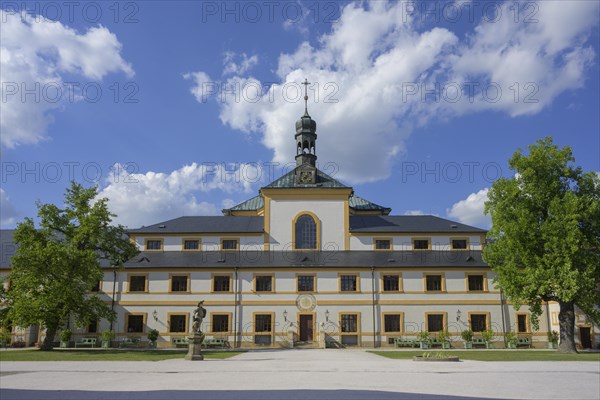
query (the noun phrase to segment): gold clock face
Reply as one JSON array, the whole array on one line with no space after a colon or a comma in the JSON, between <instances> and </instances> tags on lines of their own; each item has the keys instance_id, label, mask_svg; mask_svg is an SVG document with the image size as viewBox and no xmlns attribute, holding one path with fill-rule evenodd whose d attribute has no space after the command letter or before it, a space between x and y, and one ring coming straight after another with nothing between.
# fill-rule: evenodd
<instances>
[{"instance_id":1,"label":"gold clock face","mask_svg":"<svg viewBox=\"0 0 600 400\"><path fill-rule=\"evenodd\" d=\"M301 183L311 183L312 181L312 173L309 171L303 171L301 172L300 173L300 179L299 179Z\"/></svg>"},{"instance_id":2,"label":"gold clock face","mask_svg":"<svg viewBox=\"0 0 600 400\"><path fill-rule=\"evenodd\" d=\"M296 302L297 307L299 310L304 312L309 311L313 311L315 308L317 304L315 296L311 294L302 294L297 297Z\"/></svg>"}]
</instances>

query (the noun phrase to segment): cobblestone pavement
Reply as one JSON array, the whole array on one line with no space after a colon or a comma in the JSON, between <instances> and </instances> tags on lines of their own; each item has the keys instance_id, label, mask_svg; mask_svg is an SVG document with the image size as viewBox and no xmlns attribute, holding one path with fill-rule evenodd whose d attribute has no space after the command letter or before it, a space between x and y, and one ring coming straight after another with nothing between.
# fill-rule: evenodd
<instances>
[{"instance_id":1,"label":"cobblestone pavement","mask_svg":"<svg viewBox=\"0 0 600 400\"><path fill-rule=\"evenodd\" d=\"M295 400L302 399L321 400L354 399L377 400L406 399L461 400L481 398L492 399L600 399L600 363L590 362L489 362L465 361L458 363L418 363L408 360L393 360L358 350L307 350L251 351L226 360L210 360L194 362L177 359L154 362L0 362L0 400L42 399L47 400L163 399L268 400Z\"/></svg>"}]
</instances>

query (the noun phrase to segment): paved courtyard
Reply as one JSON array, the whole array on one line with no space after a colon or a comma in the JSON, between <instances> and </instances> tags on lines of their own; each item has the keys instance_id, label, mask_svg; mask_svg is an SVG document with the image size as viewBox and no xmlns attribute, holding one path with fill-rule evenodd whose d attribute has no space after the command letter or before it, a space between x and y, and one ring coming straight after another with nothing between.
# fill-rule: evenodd
<instances>
[{"instance_id":1,"label":"paved courtyard","mask_svg":"<svg viewBox=\"0 0 600 400\"><path fill-rule=\"evenodd\" d=\"M316 400L358 399L373 400L410 399L472 399L476 398L497 399L600 399L600 362L490 362L468 361L457 363L418 363L407 360L393 360L358 350L289 350L248 352L226 360L209 360L201 362L190 362L178 359L153 362L0 362L0 400L20 399L69 400L121 399L126 400L148 399L207 399L230 400L236 399L287 400L307 399Z\"/></svg>"}]
</instances>

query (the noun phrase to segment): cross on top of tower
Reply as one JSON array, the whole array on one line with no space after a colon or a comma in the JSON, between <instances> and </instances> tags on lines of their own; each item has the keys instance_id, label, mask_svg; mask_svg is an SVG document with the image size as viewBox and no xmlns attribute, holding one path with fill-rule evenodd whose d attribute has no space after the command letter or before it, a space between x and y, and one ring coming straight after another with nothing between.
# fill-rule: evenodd
<instances>
[{"instance_id":1,"label":"cross on top of tower","mask_svg":"<svg viewBox=\"0 0 600 400\"><path fill-rule=\"evenodd\" d=\"M307 106L308 97L307 92L308 84L309 86L310 82L309 83L306 77L305 80L302 84L305 85L305 94L304 98L305 102L305 115L308 115Z\"/></svg>"}]
</instances>

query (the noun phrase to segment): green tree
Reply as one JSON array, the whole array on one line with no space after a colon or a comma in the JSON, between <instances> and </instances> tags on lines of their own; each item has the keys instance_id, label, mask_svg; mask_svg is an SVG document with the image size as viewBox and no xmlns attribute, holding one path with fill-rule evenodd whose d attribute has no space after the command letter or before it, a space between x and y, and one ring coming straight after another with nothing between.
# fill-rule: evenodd
<instances>
[{"instance_id":1,"label":"green tree","mask_svg":"<svg viewBox=\"0 0 600 400\"><path fill-rule=\"evenodd\" d=\"M136 254L136 247L126 238L124 227L111 225L113 215L109 212L106 199L96 200L97 188L86 188L74 182L66 192L64 209L52 204L37 204L40 227L36 228L32 219L27 218L17 226L14 238L18 248L11 260L10 289L2 294L6 305L4 318L19 326L28 326L39 323L46 328L46 337L42 346L42 350L51 350L55 335L72 317L78 325L84 325L95 319L104 318L114 320L114 313L99 297L89 292L103 276L101 265L119 265Z\"/></svg>"},{"instance_id":2,"label":"green tree","mask_svg":"<svg viewBox=\"0 0 600 400\"><path fill-rule=\"evenodd\" d=\"M584 173L581 168L571 165L575 161L570 147L558 148L548 136L527 147L530 153L526 156L520 148L509 161L509 166L515 173L514 178L497 180L489 192L484 212L491 214L492 227L488 234L488 244L484 251L484 258L496 274L495 280L518 310L522 304L529 304L533 328L538 329L543 302L554 301L559 302L560 343L559 352L576 352L574 339L575 321L574 305L578 306L597 324L600 320L600 293L599 289L600 279L600 180L595 172Z\"/></svg>"}]
</instances>

